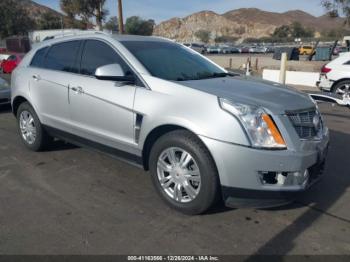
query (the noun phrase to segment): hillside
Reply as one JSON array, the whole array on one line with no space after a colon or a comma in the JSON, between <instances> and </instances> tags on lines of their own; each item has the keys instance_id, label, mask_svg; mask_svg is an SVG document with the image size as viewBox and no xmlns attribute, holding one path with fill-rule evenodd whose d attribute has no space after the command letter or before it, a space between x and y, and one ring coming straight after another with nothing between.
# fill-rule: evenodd
<instances>
[{"instance_id":1,"label":"hillside","mask_svg":"<svg viewBox=\"0 0 350 262\"><path fill-rule=\"evenodd\" d=\"M23 7L28 13L30 17L34 20L36 20L40 18L42 14L47 13L49 13L53 15L53 16L57 16L59 18L63 16L64 15L46 6L41 5L33 1L29 0L17 0L19 4L21 4Z\"/></svg>"},{"instance_id":2,"label":"hillside","mask_svg":"<svg viewBox=\"0 0 350 262\"><path fill-rule=\"evenodd\" d=\"M316 17L300 10L295 10L282 13L269 12L254 8L246 8L229 11L223 14L218 14L211 11L204 11L192 14L184 18L174 18L167 21L163 22L156 26L154 34L185 42L196 41L194 35L197 30L206 30L212 33L212 38L225 35L234 36L244 39L250 37L258 38L271 35L277 26L288 25L296 21L300 22L303 26L315 29L317 33L339 28L345 24L343 18L333 19L327 16Z\"/></svg>"}]
</instances>

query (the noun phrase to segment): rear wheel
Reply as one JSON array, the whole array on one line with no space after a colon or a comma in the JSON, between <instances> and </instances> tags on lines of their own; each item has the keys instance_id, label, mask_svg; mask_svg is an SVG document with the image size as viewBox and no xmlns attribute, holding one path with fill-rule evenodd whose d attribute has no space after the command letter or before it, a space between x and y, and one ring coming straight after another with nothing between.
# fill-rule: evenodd
<instances>
[{"instance_id":1,"label":"rear wheel","mask_svg":"<svg viewBox=\"0 0 350 262\"><path fill-rule=\"evenodd\" d=\"M199 214L208 210L214 203L217 198L219 190L218 176L215 164L207 149L197 137L188 131L178 130L167 134L161 137L155 144L151 150L149 164L153 183L158 193L165 202L173 208L183 213L193 215Z\"/></svg>"},{"instance_id":2,"label":"rear wheel","mask_svg":"<svg viewBox=\"0 0 350 262\"><path fill-rule=\"evenodd\" d=\"M43 128L37 115L32 107L28 102L23 102L19 107L17 111L18 130L21 137L22 141L26 146L28 148L33 151L40 151L48 147L52 139L47 133L45 129Z\"/></svg>"},{"instance_id":3,"label":"rear wheel","mask_svg":"<svg viewBox=\"0 0 350 262\"><path fill-rule=\"evenodd\" d=\"M350 94L350 80L345 80L335 84L332 88L332 93L342 95Z\"/></svg>"}]
</instances>

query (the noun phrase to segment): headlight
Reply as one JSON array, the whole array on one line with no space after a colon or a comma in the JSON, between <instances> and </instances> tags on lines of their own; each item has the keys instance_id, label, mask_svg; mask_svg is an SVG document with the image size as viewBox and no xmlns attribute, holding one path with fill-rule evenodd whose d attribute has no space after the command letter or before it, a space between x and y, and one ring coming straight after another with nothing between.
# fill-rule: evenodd
<instances>
[{"instance_id":1,"label":"headlight","mask_svg":"<svg viewBox=\"0 0 350 262\"><path fill-rule=\"evenodd\" d=\"M286 148L286 144L280 132L272 119L262 108L238 103L233 103L225 99L219 99L221 108L226 111L235 116L239 119L246 131L251 142L253 147L262 148L275 148L282 149Z\"/></svg>"}]
</instances>

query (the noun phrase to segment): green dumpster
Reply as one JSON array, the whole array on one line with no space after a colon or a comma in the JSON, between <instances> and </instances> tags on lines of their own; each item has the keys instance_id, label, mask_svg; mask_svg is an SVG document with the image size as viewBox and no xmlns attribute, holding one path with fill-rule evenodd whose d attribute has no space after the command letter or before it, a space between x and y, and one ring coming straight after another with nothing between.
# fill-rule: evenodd
<instances>
[{"instance_id":1,"label":"green dumpster","mask_svg":"<svg viewBox=\"0 0 350 262\"><path fill-rule=\"evenodd\" d=\"M331 49L331 47L318 47L316 48L315 61L328 61L330 57Z\"/></svg>"}]
</instances>

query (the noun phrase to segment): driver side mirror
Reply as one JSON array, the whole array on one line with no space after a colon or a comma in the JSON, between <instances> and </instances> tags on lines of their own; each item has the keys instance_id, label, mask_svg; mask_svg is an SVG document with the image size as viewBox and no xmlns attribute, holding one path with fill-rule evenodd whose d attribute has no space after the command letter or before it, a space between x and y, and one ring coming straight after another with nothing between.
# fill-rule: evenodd
<instances>
[{"instance_id":1,"label":"driver side mirror","mask_svg":"<svg viewBox=\"0 0 350 262\"><path fill-rule=\"evenodd\" d=\"M102 66L96 69L95 73L95 77L100 80L108 80L122 82L135 83L135 77L132 75L125 75L124 71L123 70L119 64L112 64L108 65Z\"/></svg>"}]
</instances>

